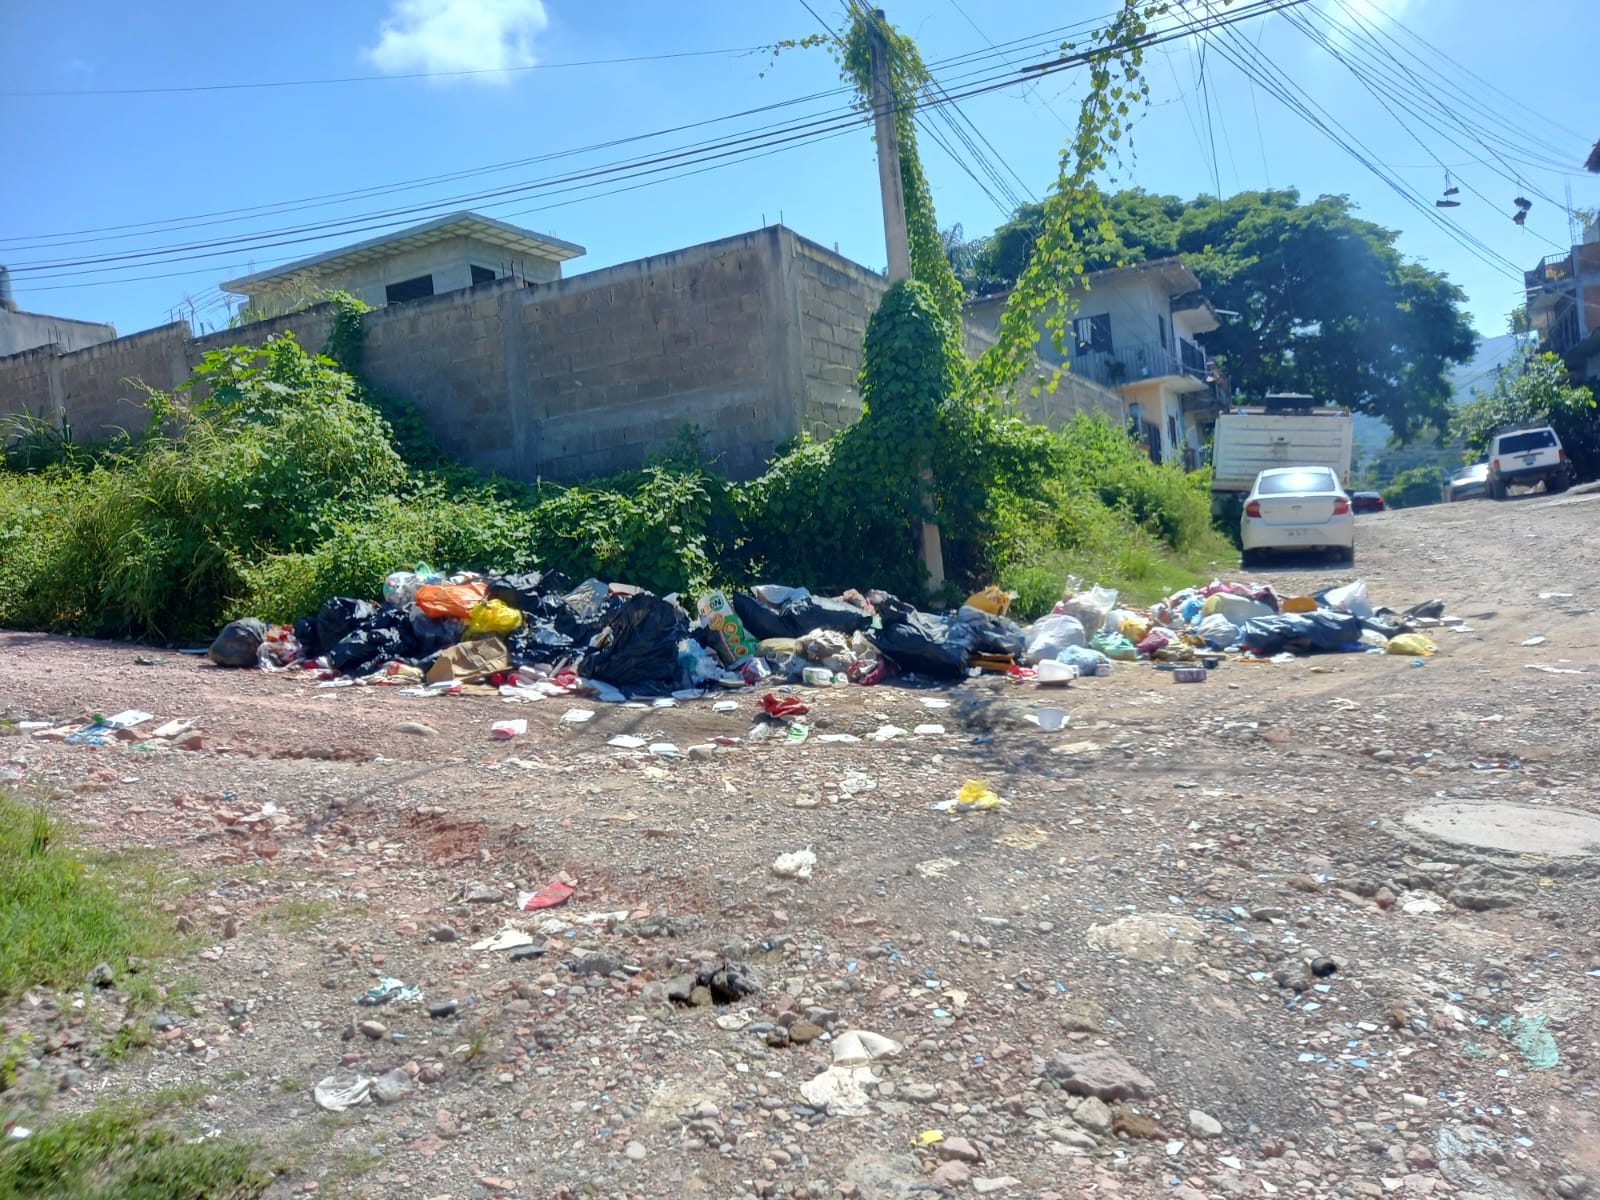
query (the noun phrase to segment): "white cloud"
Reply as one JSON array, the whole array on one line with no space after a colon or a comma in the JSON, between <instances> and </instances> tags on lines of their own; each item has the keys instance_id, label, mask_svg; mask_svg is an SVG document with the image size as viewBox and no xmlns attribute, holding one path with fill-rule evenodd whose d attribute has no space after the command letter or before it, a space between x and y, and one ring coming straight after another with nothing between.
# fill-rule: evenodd
<instances>
[{"instance_id":1,"label":"white cloud","mask_svg":"<svg viewBox=\"0 0 1600 1200\"><path fill-rule=\"evenodd\" d=\"M534 40L550 23L543 0L391 0L390 11L380 26L378 43L364 52L368 60L385 73L469 71L502 71L536 64ZM471 77L480 82L503 83L508 78L497 73Z\"/></svg>"}]
</instances>

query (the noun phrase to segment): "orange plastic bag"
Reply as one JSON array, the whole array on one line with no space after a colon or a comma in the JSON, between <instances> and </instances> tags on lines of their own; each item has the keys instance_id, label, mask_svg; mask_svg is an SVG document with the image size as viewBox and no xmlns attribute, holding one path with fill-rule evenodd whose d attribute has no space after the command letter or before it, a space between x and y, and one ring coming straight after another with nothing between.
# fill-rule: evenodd
<instances>
[{"instance_id":1,"label":"orange plastic bag","mask_svg":"<svg viewBox=\"0 0 1600 1200\"><path fill-rule=\"evenodd\" d=\"M436 584L424 585L417 590L415 604L427 615L437 619L452 618L466 620L474 607L487 596L488 585L481 581L461 584Z\"/></svg>"}]
</instances>

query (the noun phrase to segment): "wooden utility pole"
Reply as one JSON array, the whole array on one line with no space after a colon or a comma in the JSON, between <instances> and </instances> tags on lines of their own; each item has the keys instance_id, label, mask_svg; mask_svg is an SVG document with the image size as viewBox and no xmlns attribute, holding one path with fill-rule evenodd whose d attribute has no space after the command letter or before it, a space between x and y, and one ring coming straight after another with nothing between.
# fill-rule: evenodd
<instances>
[{"instance_id":1,"label":"wooden utility pole","mask_svg":"<svg viewBox=\"0 0 1600 1200\"><path fill-rule=\"evenodd\" d=\"M889 279L891 284L911 277L909 243L896 123L896 99L891 85L885 14L881 8L872 12L869 41L876 137ZM931 521L922 521L920 531L920 550L930 589L938 591L945 583L941 533L938 525ZM933 505L932 470L925 463L921 472L923 509L931 512Z\"/></svg>"}]
</instances>

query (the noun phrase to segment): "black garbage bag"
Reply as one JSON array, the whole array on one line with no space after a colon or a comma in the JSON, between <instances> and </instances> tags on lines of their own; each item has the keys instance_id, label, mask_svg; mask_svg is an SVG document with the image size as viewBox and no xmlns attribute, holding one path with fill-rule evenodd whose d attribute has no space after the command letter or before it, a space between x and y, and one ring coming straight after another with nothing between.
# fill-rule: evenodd
<instances>
[{"instance_id":1,"label":"black garbage bag","mask_svg":"<svg viewBox=\"0 0 1600 1200\"><path fill-rule=\"evenodd\" d=\"M383 662L401 656L402 650L400 630L393 628L360 628L352 631L330 648L327 653L330 667L346 674L355 674L365 669L374 668Z\"/></svg>"},{"instance_id":2,"label":"black garbage bag","mask_svg":"<svg viewBox=\"0 0 1600 1200\"><path fill-rule=\"evenodd\" d=\"M801 600L791 601L782 607L779 614L791 631L787 636L800 637L815 630L828 630L849 634L866 629L871 624L871 618L865 611L845 601L811 596Z\"/></svg>"},{"instance_id":3,"label":"black garbage bag","mask_svg":"<svg viewBox=\"0 0 1600 1200\"><path fill-rule=\"evenodd\" d=\"M778 611L768 607L751 594L737 591L731 598L731 604L747 632L757 641L773 638L788 638L800 635L791 632L790 627Z\"/></svg>"},{"instance_id":4,"label":"black garbage bag","mask_svg":"<svg viewBox=\"0 0 1600 1200\"><path fill-rule=\"evenodd\" d=\"M874 599L874 607L880 619L881 625L885 627L901 623L917 615L919 610L913 605L903 601L892 595L883 595Z\"/></svg>"},{"instance_id":5,"label":"black garbage bag","mask_svg":"<svg viewBox=\"0 0 1600 1200\"><path fill-rule=\"evenodd\" d=\"M560 571L541 572L531 571L490 578L487 598L499 600L526 613L545 614L548 610L548 602L557 600L572 590L572 582Z\"/></svg>"},{"instance_id":6,"label":"black garbage bag","mask_svg":"<svg viewBox=\"0 0 1600 1200\"><path fill-rule=\"evenodd\" d=\"M971 631L971 642L970 653L997 656L1009 656L1020 660L1025 653L1026 636L1021 626L1008 618L985 613L980 617L973 617L960 622Z\"/></svg>"},{"instance_id":7,"label":"black garbage bag","mask_svg":"<svg viewBox=\"0 0 1600 1200\"><path fill-rule=\"evenodd\" d=\"M326 601L315 617L316 643L321 652L330 652L334 646L355 629L365 626L375 614L377 608L368 601L342 597L333 597Z\"/></svg>"},{"instance_id":8,"label":"black garbage bag","mask_svg":"<svg viewBox=\"0 0 1600 1200\"><path fill-rule=\"evenodd\" d=\"M430 658L440 650L459 641L464 628L464 622L454 618L433 618L412 604L398 627L402 656L413 661Z\"/></svg>"},{"instance_id":9,"label":"black garbage bag","mask_svg":"<svg viewBox=\"0 0 1600 1200\"><path fill-rule=\"evenodd\" d=\"M258 663L258 652L267 632L266 624L257 618L244 618L228 623L221 631L208 650L207 657L219 666L240 668L255 667Z\"/></svg>"},{"instance_id":10,"label":"black garbage bag","mask_svg":"<svg viewBox=\"0 0 1600 1200\"><path fill-rule=\"evenodd\" d=\"M572 656L577 652L572 638L547 621L530 622L525 620L524 624L505 637L513 665L553 663Z\"/></svg>"},{"instance_id":11,"label":"black garbage bag","mask_svg":"<svg viewBox=\"0 0 1600 1200\"><path fill-rule=\"evenodd\" d=\"M903 672L923 674L939 678L959 679L964 677L972 642L972 630L966 625L914 610L907 614L896 614L900 619L866 635L874 645Z\"/></svg>"},{"instance_id":12,"label":"black garbage bag","mask_svg":"<svg viewBox=\"0 0 1600 1200\"><path fill-rule=\"evenodd\" d=\"M319 639L315 616L306 616L296 620L293 625L294 635L304 657L310 659L320 657L324 649Z\"/></svg>"},{"instance_id":13,"label":"black garbage bag","mask_svg":"<svg viewBox=\"0 0 1600 1200\"><path fill-rule=\"evenodd\" d=\"M1353 615L1329 609L1319 609L1308 613L1282 614L1248 620L1241 629L1240 644L1246 651L1263 657L1286 651L1298 654L1306 654L1318 651L1336 651L1349 644L1359 642L1363 627L1361 620Z\"/></svg>"},{"instance_id":14,"label":"black garbage bag","mask_svg":"<svg viewBox=\"0 0 1600 1200\"><path fill-rule=\"evenodd\" d=\"M671 684L676 676L679 643L687 634L687 619L682 610L651 594L643 593L627 598L607 619L599 635L599 644L585 652L580 674L620 687Z\"/></svg>"}]
</instances>

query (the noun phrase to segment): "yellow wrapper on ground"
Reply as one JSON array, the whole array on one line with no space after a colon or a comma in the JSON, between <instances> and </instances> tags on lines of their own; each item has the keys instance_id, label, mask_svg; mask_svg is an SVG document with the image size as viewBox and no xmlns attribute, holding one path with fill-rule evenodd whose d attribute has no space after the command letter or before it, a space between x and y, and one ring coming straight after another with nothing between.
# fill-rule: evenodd
<instances>
[{"instance_id":1,"label":"yellow wrapper on ground","mask_svg":"<svg viewBox=\"0 0 1600 1200\"><path fill-rule=\"evenodd\" d=\"M998 795L985 783L975 780L967 780L961 787L957 800L957 811L987 811L1004 803Z\"/></svg>"},{"instance_id":2,"label":"yellow wrapper on ground","mask_svg":"<svg viewBox=\"0 0 1600 1200\"><path fill-rule=\"evenodd\" d=\"M1011 596L996 586L991 585L969 596L966 601L966 605L994 615L1004 616L1008 613Z\"/></svg>"},{"instance_id":3,"label":"yellow wrapper on ground","mask_svg":"<svg viewBox=\"0 0 1600 1200\"><path fill-rule=\"evenodd\" d=\"M1437 653L1439 647L1425 636L1415 633L1401 634L1388 640L1386 651L1390 654L1414 657L1427 657Z\"/></svg>"}]
</instances>

